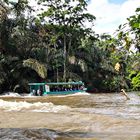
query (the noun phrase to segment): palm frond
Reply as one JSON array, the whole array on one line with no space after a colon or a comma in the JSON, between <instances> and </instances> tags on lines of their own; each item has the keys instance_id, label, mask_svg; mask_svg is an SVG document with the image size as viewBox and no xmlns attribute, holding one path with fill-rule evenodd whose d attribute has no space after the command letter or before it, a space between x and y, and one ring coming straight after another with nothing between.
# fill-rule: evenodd
<instances>
[{"instance_id":1,"label":"palm frond","mask_svg":"<svg viewBox=\"0 0 140 140\"><path fill-rule=\"evenodd\" d=\"M47 69L45 65L40 63L41 62L36 61L38 60L32 59L31 58L23 61L23 65L24 67L28 67L36 71L40 77L45 78L47 77Z\"/></svg>"}]
</instances>

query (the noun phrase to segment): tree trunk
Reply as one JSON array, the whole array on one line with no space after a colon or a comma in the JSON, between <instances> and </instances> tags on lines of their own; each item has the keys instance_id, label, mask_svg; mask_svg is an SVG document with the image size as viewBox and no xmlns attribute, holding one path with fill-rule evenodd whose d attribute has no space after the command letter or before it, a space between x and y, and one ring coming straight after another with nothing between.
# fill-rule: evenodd
<instances>
[{"instance_id":1,"label":"tree trunk","mask_svg":"<svg viewBox=\"0 0 140 140\"><path fill-rule=\"evenodd\" d=\"M72 39L70 35L68 46L67 55L68 56L69 56L71 47Z\"/></svg>"},{"instance_id":2,"label":"tree trunk","mask_svg":"<svg viewBox=\"0 0 140 140\"><path fill-rule=\"evenodd\" d=\"M48 76L48 64L49 66L48 58L49 54L47 46L45 49L46 53L46 60L47 68L46 66L47 74Z\"/></svg>"},{"instance_id":3,"label":"tree trunk","mask_svg":"<svg viewBox=\"0 0 140 140\"><path fill-rule=\"evenodd\" d=\"M57 82L59 82L59 74L58 67L56 71L57 77Z\"/></svg>"},{"instance_id":4,"label":"tree trunk","mask_svg":"<svg viewBox=\"0 0 140 140\"><path fill-rule=\"evenodd\" d=\"M64 65L63 78L64 82L66 82L66 60L67 58L66 54L67 56L66 51L66 36L64 34L64 51L63 55L64 59Z\"/></svg>"}]
</instances>

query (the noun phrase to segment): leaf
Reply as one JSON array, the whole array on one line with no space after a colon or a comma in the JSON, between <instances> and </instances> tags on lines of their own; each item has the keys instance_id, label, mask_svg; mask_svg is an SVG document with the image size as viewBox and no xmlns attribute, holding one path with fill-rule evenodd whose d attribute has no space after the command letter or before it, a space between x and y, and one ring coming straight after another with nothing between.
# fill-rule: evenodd
<instances>
[{"instance_id":1,"label":"leaf","mask_svg":"<svg viewBox=\"0 0 140 140\"><path fill-rule=\"evenodd\" d=\"M121 29L122 25L118 25L120 26L117 28Z\"/></svg>"},{"instance_id":2,"label":"leaf","mask_svg":"<svg viewBox=\"0 0 140 140\"><path fill-rule=\"evenodd\" d=\"M134 22L133 27L138 28L140 28L140 23L135 23Z\"/></svg>"},{"instance_id":3,"label":"leaf","mask_svg":"<svg viewBox=\"0 0 140 140\"><path fill-rule=\"evenodd\" d=\"M140 10L140 8L138 8L137 7L136 12L139 12Z\"/></svg>"}]
</instances>

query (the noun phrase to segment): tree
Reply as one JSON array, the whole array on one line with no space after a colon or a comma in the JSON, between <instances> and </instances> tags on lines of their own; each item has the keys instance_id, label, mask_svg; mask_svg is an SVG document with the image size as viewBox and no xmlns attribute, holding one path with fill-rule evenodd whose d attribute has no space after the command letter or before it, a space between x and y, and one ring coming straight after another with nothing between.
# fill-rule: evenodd
<instances>
[{"instance_id":1,"label":"tree","mask_svg":"<svg viewBox=\"0 0 140 140\"><path fill-rule=\"evenodd\" d=\"M134 38L133 42L135 45L135 46L138 50L140 53L140 8L137 8L136 10L136 14L128 18L128 23L130 27L130 33L134 34Z\"/></svg>"},{"instance_id":2,"label":"tree","mask_svg":"<svg viewBox=\"0 0 140 140\"><path fill-rule=\"evenodd\" d=\"M33 55L34 49L32 48L37 48L37 42L39 42L38 37L38 33L35 32L31 27L31 22L32 18L28 17L28 19L24 14L25 11L30 9L29 5L28 7L28 2L23 0L20 0L16 3L11 3L7 1L5 5L4 0L2 3L3 8L7 4L5 12L6 13L1 16L0 25L1 30L0 31L0 55L1 53L0 62L1 71L0 76L0 85L2 90L13 90L16 85L20 83L23 83L24 79L28 81L29 77L24 75L26 74L24 73L32 73L32 77L36 78L40 76L40 77L44 78L46 77L46 73L44 69L45 68L46 70L46 66L45 66L40 62L36 60L31 64L31 58L35 58L36 59L36 55ZM37 66L43 68L43 70L37 68ZM8 16L11 15L13 16Z\"/></svg>"},{"instance_id":3,"label":"tree","mask_svg":"<svg viewBox=\"0 0 140 140\"><path fill-rule=\"evenodd\" d=\"M63 0L65 1L57 0L39 0L39 3L46 2L45 4L47 7L47 11L45 11L41 14L39 16L41 20L44 19L44 22L50 21L48 22L54 25L54 26L59 25L57 35L59 34L61 37L63 46L63 56L64 60L63 65L64 65L63 70L64 71L63 76L63 80L66 81L67 66L68 62L69 50L71 48L73 40L73 36L77 30L77 29L82 28L83 33L87 33L87 30L81 27L84 27L84 23L85 21L92 22L95 18L94 16L87 13L86 12L86 8L87 4L86 1L82 0L73 1L75 2L73 6L72 5L73 0Z\"/></svg>"},{"instance_id":4,"label":"tree","mask_svg":"<svg viewBox=\"0 0 140 140\"><path fill-rule=\"evenodd\" d=\"M124 76L126 80L127 79L129 78L132 82L132 86L135 87L135 84L134 84L136 80L133 81L133 77L134 79L138 79L134 77L137 75L133 74L138 70L136 70L139 66L139 59L140 47L139 49L140 44L139 39L140 41L140 28L139 24L140 20L140 12L139 14L140 8L137 8L136 10L136 14L128 18L127 17L128 22L124 24L119 26L118 33L118 39L120 43L119 47L121 51L120 53L122 66L123 70L122 72L123 74L123 78ZM137 50L136 52L133 52L134 48L138 49ZM133 50L131 48L133 45ZM123 80L124 82L124 77ZM133 88L135 89L137 88ZM138 84L137 85L138 87Z\"/></svg>"}]
</instances>

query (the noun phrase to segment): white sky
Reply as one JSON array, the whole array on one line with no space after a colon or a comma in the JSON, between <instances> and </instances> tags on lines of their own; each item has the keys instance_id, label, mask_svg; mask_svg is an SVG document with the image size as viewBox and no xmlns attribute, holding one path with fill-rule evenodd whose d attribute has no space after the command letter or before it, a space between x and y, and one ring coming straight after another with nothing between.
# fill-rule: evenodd
<instances>
[{"instance_id":1,"label":"white sky","mask_svg":"<svg viewBox=\"0 0 140 140\"><path fill-rule=\"evenodd\" d=\"M140 7L140 0L123 0L123 2L117 3L117 0L114 0L114 4L112 1L112 3L108 0L91 0L88 6L88 12L96 16L97 20L96 18L95 26L93 28L96 32L97 33L108 33L112 34L117 29L119 25L125 23L127 18L132 15L135 14L135 11L137 7Z\"/></svg>"},{"instance_id":2,"label":"white sky","mask_svg":"<svg viewBox=\"0 0 140 140\"><path fill-rule=\"evenodd\" d=\"M135 14L135 11L137 7L140 7L140 0L90 0L88 7L88 12L92 14L96 17L95 26L93 28L94 31L99 34L102 33L106 33L113 34L120 24L122 24L126 22L126 18L127 18L132 15ZM31 5L36 7L35 0L29 0ZM14 1L19 1L17 0L11 0ZM37 9L37 8L38 7L34 8Z\"/></svg>"}]
</instances>

